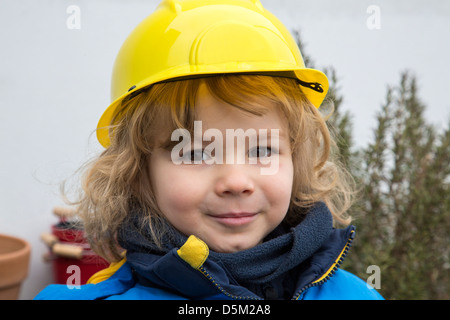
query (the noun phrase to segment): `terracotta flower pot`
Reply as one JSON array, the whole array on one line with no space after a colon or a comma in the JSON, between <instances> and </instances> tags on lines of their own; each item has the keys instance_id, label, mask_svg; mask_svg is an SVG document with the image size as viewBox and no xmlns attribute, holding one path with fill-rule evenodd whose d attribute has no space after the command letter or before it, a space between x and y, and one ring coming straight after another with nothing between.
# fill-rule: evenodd
<instances>
[{"instance_id":1,"label":"terracotta flower pot","mask_svg":"<svg viewBox=\"0 0 450 320\"><path fill-rule=\"evenodd\" d=\"M22 281L25 279L28 273L29 260L30 256L30 245L24 240L14 237L0 234L0 300L13 300L18 299Z\"/></svg>"}]
</instances>

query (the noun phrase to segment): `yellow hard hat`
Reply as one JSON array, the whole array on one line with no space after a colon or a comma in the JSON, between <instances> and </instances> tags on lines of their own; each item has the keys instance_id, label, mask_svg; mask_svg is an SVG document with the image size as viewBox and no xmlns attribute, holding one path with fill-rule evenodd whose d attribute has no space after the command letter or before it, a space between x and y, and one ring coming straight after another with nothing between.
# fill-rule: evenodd
<instances>
[{"instance_id":1,"label":"yellow hard hat","mask_svg":"<svg viewBox=\"0 0 450 320\"><path fill-rule=\"evenodd\" d=\"M97 129L97 137L101 145L107 148L110 144L108 128L123 99L135 91L161 81L177 78L212 74L235 73L279 73L290 72L292 77L298 79L300 85L306 88L304 92L308 99L318 108L322 102L328 90L328 79L321 71L306 68L301 54L295 41L283 24L273 15L263 8L259 0L163 0L154 12L141 22L131 33L122 45L114 64L111 87L111 103L100 119Z\"/></svg>"}]
</instances>

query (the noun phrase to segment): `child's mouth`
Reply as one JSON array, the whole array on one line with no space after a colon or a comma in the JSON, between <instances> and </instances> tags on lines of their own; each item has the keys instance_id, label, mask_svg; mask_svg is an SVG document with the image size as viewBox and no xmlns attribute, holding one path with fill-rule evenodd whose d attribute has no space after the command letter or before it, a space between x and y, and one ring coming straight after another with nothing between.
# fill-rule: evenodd
<instances>
[{"instance_id":1,"label":"child's mouth","mask_svg":"<svg viewBox=\"0 0 450 320\"><path fill-rule=\"evenodd\" d=\"M256 217L258 213L252 212L238 212L236 213L212 214L208 215L218 222L224 225L229 226L239 226L247 224L255 220Z\"/></svg>"}]
</instances>

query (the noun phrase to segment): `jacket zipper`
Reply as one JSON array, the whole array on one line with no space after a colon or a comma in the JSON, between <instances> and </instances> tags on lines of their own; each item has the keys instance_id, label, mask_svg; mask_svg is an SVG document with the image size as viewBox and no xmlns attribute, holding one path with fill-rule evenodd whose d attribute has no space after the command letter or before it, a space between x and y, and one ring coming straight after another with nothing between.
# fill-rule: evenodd
<instances>
[{"instance_id":1,"label":"jacket zipper","mask_svg":"<svg viewBox=\"0 0 450 320\"><path fill-rule=\"evenodd\" d=\"M306 285L301 289L293 296L292 300L298 300L303 293L303 292L312 287L316 286L321 285L330 279L334 274L338 270L347 254L352 244L354 238L355 230L351 230L350 235L343 249L333 264L322 276Z\"/></svg>"},{"instance_id":2,"label":"jacket zipper","mask_svg":"<svg viewBox=\"0 0 450 320\"><path fill-rule=\"evenodd\" d=\"M347 254L352 244L354 237L355 231L354 229L350 231L350 235L343 249L335 261L332 265L322 276L310 283L306 285L293 296L292 300L298 300L303 292L308 289L315 286L321 285L331 278L334 273L338 270ZM202 265L198 269L205 277L213 283L220 292L234 300L263 300L262 298L256 295L252 296L238 296L231 294L224 289L222 287L219 283L214 280L214 279Z\"/></svg>"},{"instance_id":3,"label":"jacket zipper","mask_svg":"<svg viewBox=\"0 0 450 320\"><path fill-rule=\"evenodd\" d=\"M234 300L263 300L263 299L256 295L252 296L240 296L234 295L228 292L224 289L222 287L219 283L214 280L214 279L202 265L201 267L197 269L209 280L213 283L220 292Z\"/></svg>"}]
</instances>

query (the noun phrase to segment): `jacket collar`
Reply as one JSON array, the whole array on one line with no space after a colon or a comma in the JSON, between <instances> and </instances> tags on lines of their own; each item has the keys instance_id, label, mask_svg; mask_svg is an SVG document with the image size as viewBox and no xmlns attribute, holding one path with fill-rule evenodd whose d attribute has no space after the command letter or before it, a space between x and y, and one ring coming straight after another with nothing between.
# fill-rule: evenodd
<instances>
[{"instance_id":1,"label":"jacket collar","mask_svg":"<svg viewBox=\"0 0 450 320\"><path fill-rule=\"evenodd\" d=\"M145 260L130 258L134 261L131 266L136 281L146 286L156 287L190 299L231 299L258 300L263 298L237 283L221 263L208 258L209 251L197 252L199 260L190 260L186 258L186 253L199 246L203 246L202 241L192 235L180 249L173 249L163 256L149 255ZM320 285L329 279L339 267L347 253L354 236L355 228L351 226L344 229L334 229L327 242L308 259L299 266L299 273L292 299L298 299L305 290L313 286ZM204 261L198 264L200 260Z\"/></svg>"},{"instance_id":2,"label":"jacket collar","mask_svg":"<svg viewBox=\"0 0 450 320\"><path fill-rule=\"evenodd\" d=\"M192 235L180 249L175 248L163 255L131 253L127 254L127 258L133 270L137 281L143 285L157 287L190 299L212 299L216 298L223 299L262 299L262 298L237 282L220 260L211 259L208 247L198 238ZM333 229L327 241L314 253L297 267L298 273L295 287L292 298L297 300L303 291L312 286L319 285L330 278L342 262L351 244L355 231L355 227L351 226L345 229Z\"/></svg>"}]
</instances>

